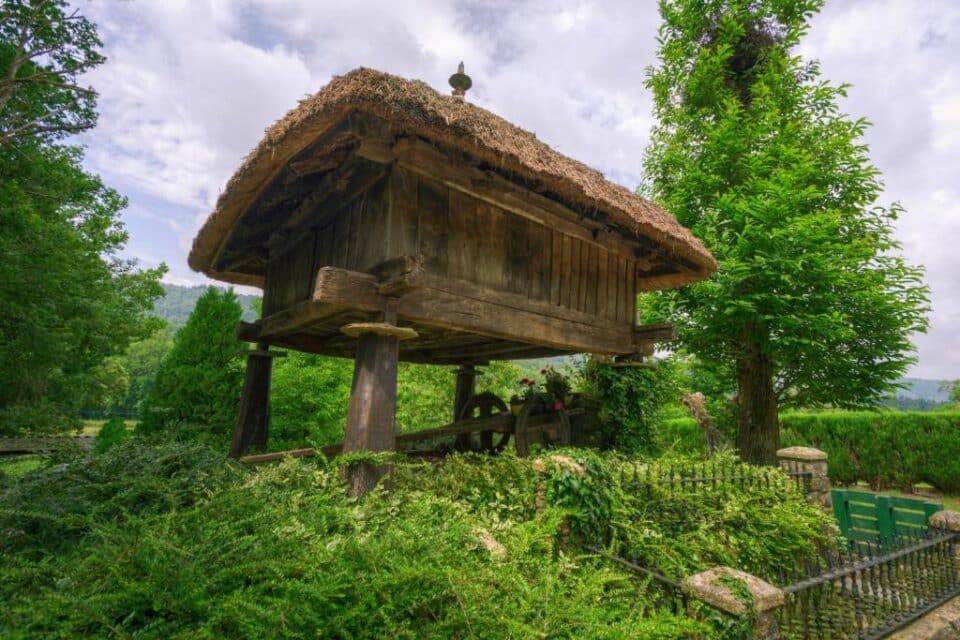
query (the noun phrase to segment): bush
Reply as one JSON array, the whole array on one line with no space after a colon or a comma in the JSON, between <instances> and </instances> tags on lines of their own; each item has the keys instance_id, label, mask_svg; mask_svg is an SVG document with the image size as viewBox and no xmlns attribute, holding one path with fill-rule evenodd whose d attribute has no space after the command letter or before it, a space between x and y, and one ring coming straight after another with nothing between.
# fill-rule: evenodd
<instances>
[{"instance_id":1,"label":"bush","mask_svg":"<svg viewBox=\"0 0 960 640\"><path fill-rule=\"evenodd\" d=\"M960 412L891 412L876 412L785 413L781 418L783 446L800 445L817 447L828 453L831 479L838 484L852 484L863 480L878 489L889 487L907 489L918 482L926 482L947 493L960 493Z\"/></svg>"},{"instance_id":2,"label":"bush","mask_svg":"<svg viewBox=\"0 0 960 640\"><path fill-rule=\"evenodd\" d=\"M588 471L586 477L550 465L540 474L531 460L510 456L453 455L438 463L397 462L392 492L375 491L361 500L348 498L338 466L321 459L298 459L251 469L224 462L221 453L193 443L154 443L135 436L101 455L83 456L25 476L0 497L0 530L16 534L2 541L5 562L0 565L0 636L13 639L39 637L238 638L340 637L345 638L619 638L688 639L722 637L705 624L658 609L657 591L616 565L570 547L560 554L555 542L570 516L572 533L591 534L606 521L635 544L643 556L691 572L717 562L751 568L786 556L822 536L823 514L796 495L771 510L763 491L731 489L724 509L699 504L697 496L687 496L686 509L702 505L703 520L674 534L664 528L663 511L674 497L624 492L616 477L639 460L581 450L559 452ZM537 511L537 487L546 479L546 509Z\"/></svg>"},{"instance_id":3,"label":"bush","mask_svg":"<svg viewBox=\"0 0 960 640\"><path fill-rule=\"evenodd\" d=\"M657 431L667 406L676 401L680 394L678 370L675 363L667 358L657 362L653 368L614 368L589 359L585 366L584 377L589 387L588 392L599 399L601 404L599 417L611 439L621 450L632 453L651 453L658 450Z\"/></svg>"},{"instance_id":4,"label":"bush","mask_svg":"<svg viewBox=\"0 0 960 640\"><path fill-rule=\"evenodd\" d=\"M823 450L828 454L830 479L838 485L850 485L863 481L878 490L890 487L906 490L918 483L925 482L948 494L960 494L960 412L851 412L838 411L834 412L787 412L781 415L781 446L812 446ZM676 452L690 454L706 451L703 436L692 419L673 419L664 421L660 430L662 440Z\"/></svg>"},{"instance_id":5,"label":"bush","mask_svg":"<svg viewBox=\"0 0 960 640\"><path fill-rule=\"evenodd\" d=\"M126 425L123 419L118 417L113 417L106 421L102 426L96 437L94 445L94 450L98 453L103 453L114 446L126 441L129 435Z\"/></svg>"},{"instance_id":6,"label":"bush","mask_svg":"<svg viewBox=\"0 0 960 640\"><path fill-rule=\"evenodd\" d=\"M243 383L243 368L242 347L236 340L236 329L243 312L233 291L210 287L199 299L188 321L175 335L172 348L162 362L153 385L141 408L138 432L155 432L186 422L206 425L226 441L232 428Z\"/></svg>"}]
</instances>

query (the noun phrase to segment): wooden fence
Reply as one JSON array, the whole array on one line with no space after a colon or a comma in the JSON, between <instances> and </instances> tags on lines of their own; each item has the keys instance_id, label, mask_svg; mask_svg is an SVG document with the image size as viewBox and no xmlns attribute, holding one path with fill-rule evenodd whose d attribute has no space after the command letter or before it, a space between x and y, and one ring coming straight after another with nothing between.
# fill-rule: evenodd
<instances>
[{"instance_id":1,"label":"wooden fence","mask_svg":"<svg viewBox=\"0 0 960 640\"><path fill-rule=\"evenodd\" d=\"M849 541L881 546L895 539L923 537L929 527L928 522L931 515L944 509L942 503L924 500L878 495L873 493L843 489L833 489L831 493L834 513L842 534Z\"/></svg>"}]
</instances>

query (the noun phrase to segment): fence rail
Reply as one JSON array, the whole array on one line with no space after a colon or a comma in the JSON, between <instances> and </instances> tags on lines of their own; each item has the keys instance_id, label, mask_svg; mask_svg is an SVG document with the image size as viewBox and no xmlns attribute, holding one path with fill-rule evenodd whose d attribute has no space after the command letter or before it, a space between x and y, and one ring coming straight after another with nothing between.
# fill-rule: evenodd
<instances>
[{"instance_id":1,"label":"fence rail","mask_svg":"<svg viewBox=\"0 0 960 640\"><path fill-rule=\"evenodd\" d=\"M780 576L769 581L778 582L785 595L785 603L777 613L782 638L792 640L816 640L834 638L846 638L852 640L878 640L905 626L944 602L960 594L960 569L957 558L957 534L927 530L920 539L913 537L890 541L884 546L854 542L845 553L830 553L807 563L791 576Z\"/></svg>"}]
</instances>

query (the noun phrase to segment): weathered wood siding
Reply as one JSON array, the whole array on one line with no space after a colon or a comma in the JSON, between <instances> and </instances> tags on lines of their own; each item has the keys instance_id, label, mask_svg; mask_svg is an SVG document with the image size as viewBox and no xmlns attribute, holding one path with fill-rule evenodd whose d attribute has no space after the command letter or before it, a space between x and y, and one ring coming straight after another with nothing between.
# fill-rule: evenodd
<instances>
[{"instance_id":1,"label":"weathered wood siding","mask_svg":"<svg viewBox=\"0 0 960 640\"><path fill-rule=\"evenodd\" d=\"M388 178L344 207L323 226L296 239L269 261L264 302L265 316L310 297L318 268L330 266L365 272L380 262L405 255L422 255L428 272L456 281L467 281L488 290L507 292L620 323L632 322L635 296L635 263L602 247L545 226L398 167Z\"/></svg>"}]
</instances>

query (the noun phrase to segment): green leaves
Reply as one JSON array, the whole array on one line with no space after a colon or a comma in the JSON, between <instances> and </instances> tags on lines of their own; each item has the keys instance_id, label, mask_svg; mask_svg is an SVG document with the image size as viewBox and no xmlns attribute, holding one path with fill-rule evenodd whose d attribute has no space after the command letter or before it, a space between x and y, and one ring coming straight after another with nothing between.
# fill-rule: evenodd
<instances>
[{"instance_id":1,"label":"green leaves","mask_svg":"<svg viewBox=\"0 0 960 640\"><path fill-rule=\"evenodd\" d=\"M925 330L929 301L921 269L904 263L893 235L893 221L903 212L899 205L880 206L882 186L861 139L867 122L841 114L837 106L847 87L820 80L818 66L790 54L807 28L807 20L823 4L818 0L719 1L663 0L659 63L648 75L658 121L645 162L645 189L709 246L721 266L711 282L656 294L652 303L681 325L681 344L712 367L747 358L741 337L750 326L774 364L774 380L750 384L775 384L781 404L830 404L849 406L875 403L914 360L909 334Z\"/></svg>"},{"instance_id":2,"label":"green leaves","mask_svg":"<svg viewBox=\"0 0 960 640\"><path fill-rule=\"evenodd\" d=\"M199 424L209 428L210 432L224 436L230 433L241 391L244 373L244 363L241 344L237 342L235 333L242 314L242 310L233 291L210 287L198 301L187 323L177 332L171 349L161 365L147 399L142 404L139 428L148 433L183 423Z\"/></svg>"}]
</instances>

